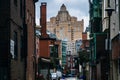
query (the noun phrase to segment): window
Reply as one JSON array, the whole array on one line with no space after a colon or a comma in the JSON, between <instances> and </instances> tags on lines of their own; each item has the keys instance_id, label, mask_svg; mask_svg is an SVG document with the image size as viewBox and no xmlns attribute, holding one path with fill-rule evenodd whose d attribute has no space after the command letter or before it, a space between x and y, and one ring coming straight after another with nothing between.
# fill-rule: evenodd
<instances>
[{"instance_id":1,"label":"window","mask_svg":"<svg viewBox=\"0 0 120 80\"><path fill-rule=\"evenodd\" d=\"M8 68L6 67L0 67L0 80L9 80L8 73Z\"/></svg>"},{"instance_id":2,"label":"window","mask_svg":"<svg viewBox=\"0 0 120 80\"><path fill-rule=\"evenodd\" d=\"M80 27L78 25L78 33L80 31ZM81 24L81 26L82 26L82 25Z\"/></svg>"},{"instance_id":3,"label":"window","mask_svg":"<svg viewBox=\"0 0 120 80\"><path fill-rule=\"evenodd\" d=\"M58 57L58 45L55 45L55 49L56 57Z\"/></svg>"},{"instance_id":4,"label":"window","mask_svg":"<svg viewBox=\"0 0 120 80\"><path fill-rule=\"evenodd\" d=\"M68 26L68 32L71 32L71 28L72 27Z\"/></svg>"},{"instance_id":5,"label":"window","mask_svg":"<svg viewBox=\"0 0 120 80\"><path fill-rule=\"evenodd\" d=\"M73 63L73 67L75 67L75 63Z\"/></svg>"},{"instance_id":6,"label":"window","mask_svg":"<svg viewBox=\"0 0 120 80\"><path fill-rule=\"evenodd\" d=\"M17 0L14 0L14 5L17 6Z\"/></svg>"},{"instance_id":7,"label":"window","mask_svg":"<svg viewBox=\"0 0 120 80\"><path fill-rule=\"evenodd\" d=\"M70 67L70 62L68 62L68 67Z\"/></svg>"},{"instance_id":8,"label":"window","mask_svg":"<svg viewBox=\"0 0 120 80\"><path fill-rule=\"evenodd\" d=\"M70 61L70 57L68 57L68 61Z\"/></svg>"},{"instance_id":9,"label":"window","mask_svg":"<svg viewBox=\"0 0 120 80\"><path fill-rule=\"evenodd\" d=\"M16 60L18 56L18 43L17 32L14 32L14 56Z\"/></svg>"},{"instance_id":10,"label":"window","mask_svg":"<svg viewBox=\"0 0 120 80\"><path fill-rule=\"evenodd\" d=\"M23 4L22 0L20 0L20 16L23 17Z\"/></svg>"},{"instance_id":11,"label":"window","mask_svg":"<svg viewBox=\"0 0 120 80\"><path fill-rule=\"evenodd\" d=\"M24 56L23 43L23 36L21 36L20 43L20 49L21 57L20 55L22 61L24 57Z\"/></svg>"},{"instance_id":12,"label":"window","mask_svg":"<svg viewBox=\"0 0 120 80\"><path fill-rule=\"evenodd\" d=\"M50 56L53 57L53 46L50 46Z\"/></svg>"},{"instance_id":13,"label":"window","mask_svg":"<svg viewBox=\"0 0 120 80\"><path fill-rule=\"evenodd\" d=\"M54 30L54 33L56 33L56 27Z\"/></svg>"}]
</instances>

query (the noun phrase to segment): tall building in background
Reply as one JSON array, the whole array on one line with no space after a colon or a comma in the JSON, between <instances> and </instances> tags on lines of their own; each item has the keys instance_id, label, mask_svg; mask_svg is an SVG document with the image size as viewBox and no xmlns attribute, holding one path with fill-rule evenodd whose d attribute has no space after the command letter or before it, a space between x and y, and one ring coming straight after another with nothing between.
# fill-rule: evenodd
<instances>
[{"instance_id":1,"label":"tall building in background","mask_svg":"<svg viewBox=\"0 0 120 80\"><path fill-rule=\"evenodd\" d=\"M60 9L60 11L58 11L58 13L56 17L51 17L49 22L47 22L47 30L49 30L51 32L56 34L58 38L58 39L67 41L67 52L71 52L69 53L73 54L77 53L75 51L75 42L76 40L80 40L82 37L82 33L84 29L83 26L84 28L84 20L82 19L81 21L77 21L77 17L73 17L72 15L72 18L67 10L65 5L63 3Z\"/></svg>"}]
</instances>

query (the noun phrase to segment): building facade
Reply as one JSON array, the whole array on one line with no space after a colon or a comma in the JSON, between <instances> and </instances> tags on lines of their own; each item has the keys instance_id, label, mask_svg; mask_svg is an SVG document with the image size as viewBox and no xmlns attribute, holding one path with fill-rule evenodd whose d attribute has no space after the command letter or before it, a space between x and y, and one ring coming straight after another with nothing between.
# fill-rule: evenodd
<instances>
[{"instance_id":1,"label":"building facade","mask_svg":"<svg viewBox=\"0 0 120 80\"><path fill-rule=\"evenodd\" d=\"M26 80L35 80L36 76L35 77L36 73L35 71L36 67L35 65L36 61L36 58L35 49L36 51L35 46L35 38L36 40L35 35L35 2L39 1L37 0L25 0L25 6L26 4L25 11L25 27L24 31L25 37L25 44L26 50L25 51L27 54L27 58L26 62L27 60L26 73Z\"/></svg>"},{"instance_id":2,"label":"building facade","mask_svg":"<svg viewBox=\"0 0 120 80\"><path fill-rule=\"evenodd\" d=\"M102 4L103 6L102 0L89 0L90 6L89 5L90 11L90 23L89 21L90 27L90 51L91 49L90 54L90 63L89 61L90 65L90 80L94 79L97 80L105 80L103 79L107 80L108 78L108 74L105 73L108 73L109 70L108 69L109 62L108 58L109 59L107 50L105 50L105 41L107 37L106 38L107 31L103 31L105 32L101 31L105 28L102 27L103 20L102 19L102 10L106 10L104 9L102 9ZM104 26L107 27L109 26ZM108 0L104 0L106 1Z\"/></svg>"},{"instance_id":3,"label":"building facade","mask_svg":"<svg viewBox=\"0 0 120 80\"><path fill-rule=\"evenodd\" d=\"M0 80L35 80L35 73L32 73L35 71L31 70L36 68L30 67L34 65L28 65L29 63L33 63L28 59L32 58L33 60L32 56L35 50L34 49L35 45L34 36L35 18L35 14L34 7L35 9L34 5L37 0L17 0L13 0L11 1L8 0L4 1L0 1L0 10L2 11L0 17L0 45L1 43L0 48ZM31 74L30 77L27 75ZM28 3L30 3L29 5L28 7ZM31 9L28 10L28 8L29 8ZM28 12L29 11L29 14ZM31 77L33 78L30 78Z\"/></svg>"},{"instance_id":4,"label":"building facade","mask_svg":"<svg viewBox=\"0 0 120 80\"><path fill-rule=\"evenodd\" d=\"M113 67L112 66L113 70L113 74L112 72L113 78L111 79L115 80L119 80L120 78L120 1L119 0L115 0L115 1L110 0L111 9L112 8L115 10L112 15L111 18L111 38L112 44L111 42L112 48L112 53ZM112 4L113 3L115 4Z\"/></svg>"},{"instance_id":5,"label":"building facade","mask_svg":"<svg viewBox=\"0 0 120 80\"><path fill-rule=\"evenodd\" d=\"M91 74L90 79L103 80L103 79L108 80L119 80L120 78L120 63L119 65L120 59L119 60L120 54L119 55L120 50L120 25L119 27L120 19L120 14L119 16L120 10L120 1L118 0L99 0L101 4L96 5L96 0L91 1L89 0L90 2L90 26L91 31L90 35L91 39L92 42L90 42L91 46L94 44L93 48L91 48L91 54L95 54L94 56L92 55L90 57L94 58L90 60L90 66L91 64L90 70ZM97 26L92 20L96 22L94 15L96 14L99 15L99 12L102 12L102 15L100 15L100 19L102 16L102 20L98 21L102 23L98 24L101 25L99 29L98 27L99 31L100 29L99 33L95 31L96 29L93 29L96 27L97 28ZM112 14L107 13L107 11L108 9L112 11ZM101 8L102 10L95 11L95 7L96 9ZM109 44L108 42L109 39ZM93 36L92 34L93 32ZM102 67L103 66L105 67Z\"/></svg>"},{"instance_id":6,"label":"building facade","mask_svg":"<svg viewBox=\"0 0 120 80\"><path fill-rule=\"evenodd\" d=\"M1 12L0 19L0 80L13 80L17 79L21 80L25 80L25 59L26 59L24 55L22 54L25 54L23 48L24 47L23 44L24 44L23 39L24 36L23 31L23 19L22 19L24 16L22 11L24 11L23 4L24 4L24 0L18 1L13 0L11 1L7 0L5 1L0 1L0 8Z\"/></svg>"},{"instance_id":7,"label":"building facade","mask_svg":"<svg viewBox=\"0 0 120 80\"><path fill-rule=\"evenodd\" d=\"M67 51L69 51L73 54L77 53L75 51L75 41L79 39L79 41L82 37L82 33L84 29L83 30L84 24L84 20L82 19L81 21L77 21L77 17L71 17L68 11L67 10L65 5L64 4L60 7L60 11L58 11L58 13L56 17L51 17L49 22L47 22L47 30L49 30L51 32L56 34L58 39L62 40L66 40L67 42L67 49L68 47Z\"/></svg>"},{"instance_id":8,"label":"building facade","mask_svg":"<svg viewBox=\"0 0 120 80\"><path fill-rule=\"evenodd\" d=\"M110 45L111 43L110 47L111 45L110 50L110 58L111 56L110 60L111 64L110 65L110 79L113 80L119 80L120 78L120 63L119 65L120 59L119 60L120 56L120 14L119 16L120 12L120 1L118 0L113 0L115 1L111 0L106 0L108 1L104 0L103 1L103 5L104 3L103 8L104 9L108 7L113 8L111 9L115 9L114 10L111 15L110 18L109 20L109 18L106 12L104 10L103 13L106 13L102 16L104 20L103 23L103 29L104 29L103 31L107 30L109 28L104 26L105 24L106 26L110 25L110 32L109 35L110 33L110 38L111 42ZM110 24L107 22L110 20Z\"/></svg>"},{"instance_id":9,"label":"building facade","mask_svg":"<svg viewBox=\"0 0 120 80\"><path fill-rule=\"evenodd\" d=\"M113 67L113 75L112 73L113 77L113 80L119 80L120 78L120 1L119 0L113 1L111 0L111 7L115 9L115 11L114 11L112 16L111 19L111 36L112 44L111 42L112 48L112 53ZM115 5L112 4L113 2L114 4Z\"/></svg>"}]
</instances>

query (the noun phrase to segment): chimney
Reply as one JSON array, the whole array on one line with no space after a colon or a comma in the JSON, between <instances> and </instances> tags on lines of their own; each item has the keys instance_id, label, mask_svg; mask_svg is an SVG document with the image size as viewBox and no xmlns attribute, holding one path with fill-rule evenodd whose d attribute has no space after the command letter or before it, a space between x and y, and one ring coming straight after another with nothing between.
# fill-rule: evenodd
<instances>
[{"instance_id":1,"label":"chimney","mask_svg":"<svg viewBox=\"0 0 120 80\"><path fill-rule=\"evenodd\" d=\"M42 2L44 3L41 3L41 7L39 8L41 9L40 12L41 12L40 19L41 31L41 35L43 38L47 38L48 36L46 32L47 32L46 29L46 2Z\"/></svg>"},{"instance_id":2,"label":"chimney","mask_svg":"<svg viewBox=\"0 0 120 80\"><path fill-rule=\"evenodd\" d=\"M87 33L83 32L82 35L82 40L87 40Z\"/></svg>"}]
</instances>

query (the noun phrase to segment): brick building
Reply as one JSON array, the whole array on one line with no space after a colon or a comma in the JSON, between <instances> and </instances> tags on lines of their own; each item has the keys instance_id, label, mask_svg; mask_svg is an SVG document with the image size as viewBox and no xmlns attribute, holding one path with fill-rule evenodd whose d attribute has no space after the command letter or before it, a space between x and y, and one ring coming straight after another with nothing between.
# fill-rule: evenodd
<instances>
[{"instance_id":1,"label":"brick building","mask_svg":"<svg viewBox=\"0 0 120 80\"><path fill-rule=\"evenodd\" d=\"M26 23L25 29L26 43L26 47L27 59L26 74L26 80L35 80L35 76L36 72L35 73L36 65L35 67L36 63L35 65L36 61L35 46L35 2L39 1L37 0L26 0L25 5L26 5L25 12L26 17L25 20L25 25Z\"/></svg>"},{"instance_id":2,"label":"brick building","mask_svg":"<svg viewBox=\"0 0 120 80\"><path fill-rule=\"evenodd\" d=\"M34 49L35 43L34 36L35 18L35 2L38 0L1 0L0 3L0 8L1 12L0 19L0 80L35 80L35 74L33 70L34 69L36 69L33 66L33 55L35 50Z\"/></svg>"},{"instance_id":3,"label":"brick building","mask_svg":"<svg viewBox=\"0 0 120 80\"><path fill-rule=\"evenodd\" d=\"M23 41L24 34L23 33L23 19L21 19L25 16L23 15L24 7L23 9L24 0L17 1L15 0L1 0L0 3L0 12L1 10L0 15L0 80L14 80L16 79L25 80L25 56L22 54L25 54L23 48L24 47L23 44L24 44Z\"/></svg>"}]
</instances>

